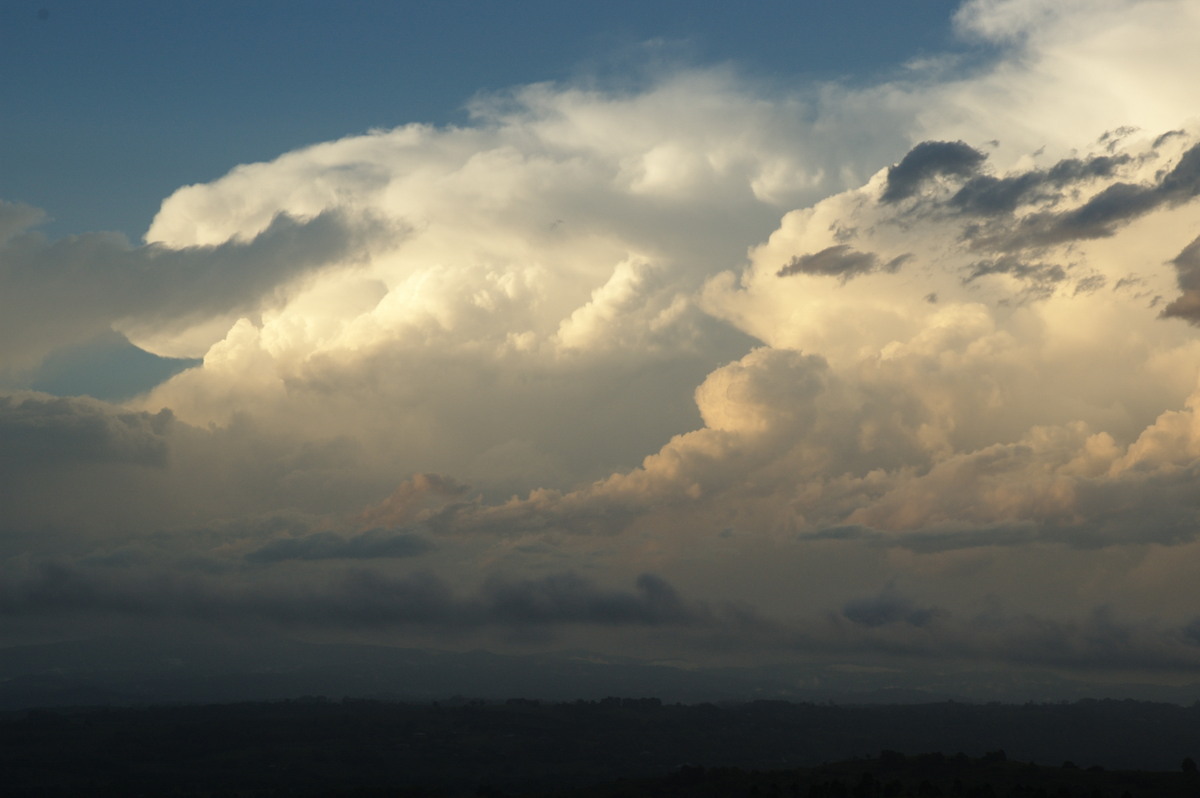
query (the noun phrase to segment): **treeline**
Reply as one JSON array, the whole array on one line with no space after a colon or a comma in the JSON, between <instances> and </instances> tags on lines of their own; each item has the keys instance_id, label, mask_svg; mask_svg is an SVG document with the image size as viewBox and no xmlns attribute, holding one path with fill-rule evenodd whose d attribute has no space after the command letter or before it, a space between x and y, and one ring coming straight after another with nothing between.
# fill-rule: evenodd
<instances>
[{"instance_id":1,"label":"treeline","mask_svg":"<svg viewBox=\"0 0 1200 798\"><path fill-rule=\"evenodd\" d=\"M1110 771L1096 765L1085 770L1067 762L1057 768L1009 761L1004 751L989 752L981 758L935 753L913 756L885 750L877 757L822 765L817 767L766 771L755 771L729 767L713 768L685 766L668 775L649 779L616 781L587 788L546 793L543 798L631 798L651 795L660 798L883 798L907 796L962 796L968 798L1180 798L1200 795L1200 780L1189 757L1178 772Z\"/></svg>"},{"instance_id":2,"label":"treeline","mask_svg":"<svg viewBox=\"0 0 1200 798\"><path fill-rule=\"evenodd\" d=\"M769 798L797 795L1041 795L1148 796L1200 793L1196 777L1181 766L1200 753L1200 705L1189 707L1129 701L1086 701L1069 704L975 705L950 702L915 706L837 706L770 701L731 705L665 705L653 698L549 703L517 699L502 703L462 700L417 704L308 698L285 702L218 705L32 710L0 715L0 770L4 795L322 795L357 794L476 795L480 794L633 795L742 795Z\"/></svg>"}]
</instances>

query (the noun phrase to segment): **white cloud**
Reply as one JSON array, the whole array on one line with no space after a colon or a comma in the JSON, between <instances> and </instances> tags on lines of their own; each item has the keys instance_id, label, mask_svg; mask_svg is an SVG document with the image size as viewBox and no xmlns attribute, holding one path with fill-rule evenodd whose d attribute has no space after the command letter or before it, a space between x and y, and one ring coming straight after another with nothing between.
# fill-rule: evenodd
<instances>
[{"instance_id":1,"label":"white cloud","mask_svg":"<svg viewBox=\"0 0 1200 798\"><path fill-rule=\"evenodd\" d=\"M1132 126L1156 134L1195 121L1200 103L1200 88L1184 77L1200 68L1200 58L1191 36L1200 20L1200 9L1191 0L1075 0L1053 3L1036 0L971 0L955 16L961 30L1013 49L988 72L935 88L921 117L923 137L962 138L973 144L997 138L1005 165L1040 147L1057 156L1082 147L1105 131Z\"/></svg>"}]
</instances>

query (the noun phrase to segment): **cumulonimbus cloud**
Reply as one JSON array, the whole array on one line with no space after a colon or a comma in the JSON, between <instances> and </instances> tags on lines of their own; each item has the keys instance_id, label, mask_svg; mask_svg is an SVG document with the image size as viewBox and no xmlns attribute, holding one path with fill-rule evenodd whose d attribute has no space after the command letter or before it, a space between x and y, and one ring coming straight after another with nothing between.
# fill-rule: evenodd
<instances>
[{"instance_id":1,"label":"cumulonimbus cloud","mask_svg":"<svg viewBox=\"0 0 1200 798\"><path fill-rule=\"evenodd\" d=\"M464 127L403 126L306 148L169 196L140 247L103 235L50 243L29 231L35 212L3 206L0 331L14 364L113 326L147 350L204 361L123 407L25 394L0 403L0 433L43 455L43 467L9 488L8 559L73 555L86 568L29 582L21 607L81 605L88 595L114 611L148 611L105 570L149 563L162 572L327 578L351 560L379 569L378 603L339 582L325 591L229 594L231 582L201 579L161 607L194 616L246 606L279 622L311 615L333 624L360 616L478 628L510 619L547 624L684 625L715 617L679 595L739 594L796 634L775 643L1003 657L1006 645L1034 661L1041 629L1067 642L1049 660L1074 663L1098 655L1092 640L1127 629L1111 617L1143 617L1159 636L1130 644L1130 663L1160 645L1172 662L1192 662L1186 630L1196 615L1173 586L1200 557L1194 484L1200 458L1196 277L1199 56L1195 3L973 1L959 12L959 27L996 45L995 59L951 76L935 58L882 85L771 92L723 70L680 70L637 92L543 84L477 100ZM644 572L660 573L631 592L603 589ZM1093 615L1111 592L1117 616ZM442 575L421 584L413 568Z\"/></svg>"}]
</instances>

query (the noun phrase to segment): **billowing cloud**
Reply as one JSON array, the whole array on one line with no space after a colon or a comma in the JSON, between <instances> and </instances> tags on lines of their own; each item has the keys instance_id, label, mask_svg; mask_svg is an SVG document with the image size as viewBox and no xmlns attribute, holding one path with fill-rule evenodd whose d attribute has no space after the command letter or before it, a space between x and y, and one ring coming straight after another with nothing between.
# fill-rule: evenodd
<instances>
[{"instance_id":1,"label":"billowing cloud","mask_svg":"<svg viewBox=\"0 0 1200 798\"><path fill-rule=\"evenodd\" d=\"M307 147L168 196L139 247L103 234L51 243L31 231L38 215L24 206L0 205L0 349L15 370L111 328L156 354L203 360L122 406L29 393L0 395L0 468L6 469L2 607L16 616L101 613L223 619L244 616L291 628L438 629L468 635L498 628L655 629L657 654L674 645L699 658L723 648L766 656L946 656L1068 666L1193 668L1197 610L1183 586L1199 563L1200 340L1196 339L1200 155L1196 4L1175 2L972 0L958 12L959 28L995 48L968 70L932 58L879 85L766 89L725 70L678 70L637 91L540 84L477 100L464 127L405 126ZM614 649L651 651L647 636L622 644Z\"/></svg>"},{"instance_id":2,"label":"billowing cloud","mask_svg":"<svg viewBox=\"0 0 1200 798\"><path fill-rule=\"evenodd\" d=\"M1165 325L1144 294L1102 288L1132 278L1132 264L1103 250L1053 249L1042 241L1028 246L1047 262L1023 263L1001 246L987 260L970 218L941 212L969 177L922 189L923 202L903 207L887 199L888 170L864 187L789 216L741 275L716 277L707 285L707 307L770 345L712 373L696 393L704 428L676 438L637 469L552 501L540 494L527 500L540 519L556 501L569 508L583 501L652 509L668 501L739 501L747 483L778 485L780 531L851 523L901 532L959 524L965 529L1030 523L1055 540L1074 527L1081 545L1091 533L1101 541L1175 540L1195 511L1180 507L1180 522L1160 523L1155 534L1131 528L1113 537L1111 524L1131 517L1103 497L1142 492L1139 512L1156 517L1163 506L1153 487L1190 464L1190 433L1174 432L1170 452L1161 451L1159 427L1179 425L1173 412L1156 419L1154 396L1172 394L1180 405L1192 393L1197 373L1193 362L1185 376L1151 367L1156 358L1187 363L1196 347L1188 330ZM817 250L826 259L851 256L837 246L818 248L832 237L830 218L855 231L864 251L913 253L902 271L861 269L855 280L827 281L829 269L778 271L788 252ZM1131 227L1136 216L1110 233L1151 261L1136 261L1138 270L1169 259L1152 255L1187 242L1186 228L1172 238ZM1143 151L1135 161L1143 172L1177 175L1193 150L1165 154ZM1057 199L1063 215L1088 206L1108 189L1092 175L1088 188ZM1097 362L1127 378L1115 381L1082 378ZM1127 337L1136 328L1145 338L1131 350ZM1160 268L1156 283L1165 290L1170 270Z\"/></svg>"}]
</instances>

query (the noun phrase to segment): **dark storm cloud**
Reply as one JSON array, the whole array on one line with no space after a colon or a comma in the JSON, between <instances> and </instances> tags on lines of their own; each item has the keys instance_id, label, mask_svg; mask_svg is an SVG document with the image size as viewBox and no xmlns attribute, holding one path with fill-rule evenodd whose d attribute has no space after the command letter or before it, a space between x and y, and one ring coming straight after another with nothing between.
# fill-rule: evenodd
<instances>
[{"instance_id":1,"label":"dark storm cloud","mask_svg":"<svg viewBox=\"0 0 1200 798\"><path fill-rule=\"evenodd\" d=\"M168 409L155 414L140 412L115 412L107 405L85 399L37 396L0 396L0 472L10 469L23 470L30 466L59 466L74 463L123 463L147 466L165 466L168 454L167 434L174 417Z\"/></svg>"},{"instance_id":2,"label":"dark storm cloud","mask_svg":"<svg viewBox=\"0 0 1200 798\"><path fill-rule=\"evenodd\" d=\"M915 194L923 182L938 176L966 177L975 173L987 156L963 142L927 141L918 144L896 165L888 169L887 184L881 199L886 203L893 203L907 198Z\"/></svg>"},{"instance_id":3,"label":"dark storm cloud","mask_svg":"<svg viewBox=\"0 0 1200 798\"><path fill-rule=\"evenodd\" d=\"M829 247L816 253L793 257L789 263L777 271L777 276L782 277L798 274L833 276L839 277L844 282L854 277L878 271L889 272L896 272L912 255L907 254L895 257L883 264L876 254L856 251L848 245L843 244Z\"/></svg>"},{"instance_id":4,"label":"dark storm cloud","mask_svg":"<svg viewBox=\"0 0 1200 798\"><path fill-rule=\"evenodd\" d=\"M1182 293L1161 312L1162 317L1181 318L1195 325L1200 325L1200 237L1197 237L1171 261L1177 272L1177 282Z\"/></svg>"},{"instance_id":5,"label":"dark storm cloud","mask_svg":"<svg viewBox=\"0 0 1200 798\"><path fill-rule=\"evenodd\" d=\"M245 559L250 562L269 563L287 560L359 559L394 558L412 557L428 552L433 546L427 539L415 534L401 533L384 529L372 529L358 535L346 537L327 531L302 536L275 540L246 555Z\"/></svg>"},{"instance_id":6,"label":"dark storm cloud","mask_svg":"<svg viewBox=\"0 0 1200 798\"><path fill-rule=\"evenodd\" d=\"M475 595L457 595L445 581L427 572L396 577L369 570L343 570L305 579L272 580L260 575L252 583L142 572L136 575L48 562L25 574L0 578L0 613L12 617L109 614L232 622L262 620L285 625L379 627L412 625L453 630L493 626L514 627L541 627L558 625L645 626L709 624L718 619L705 605L684 601L668 583L651 573L639 576L634 592L606 589L570 572L517 581L501 578L490 579Z\"/></svg>"}]
</instances>

